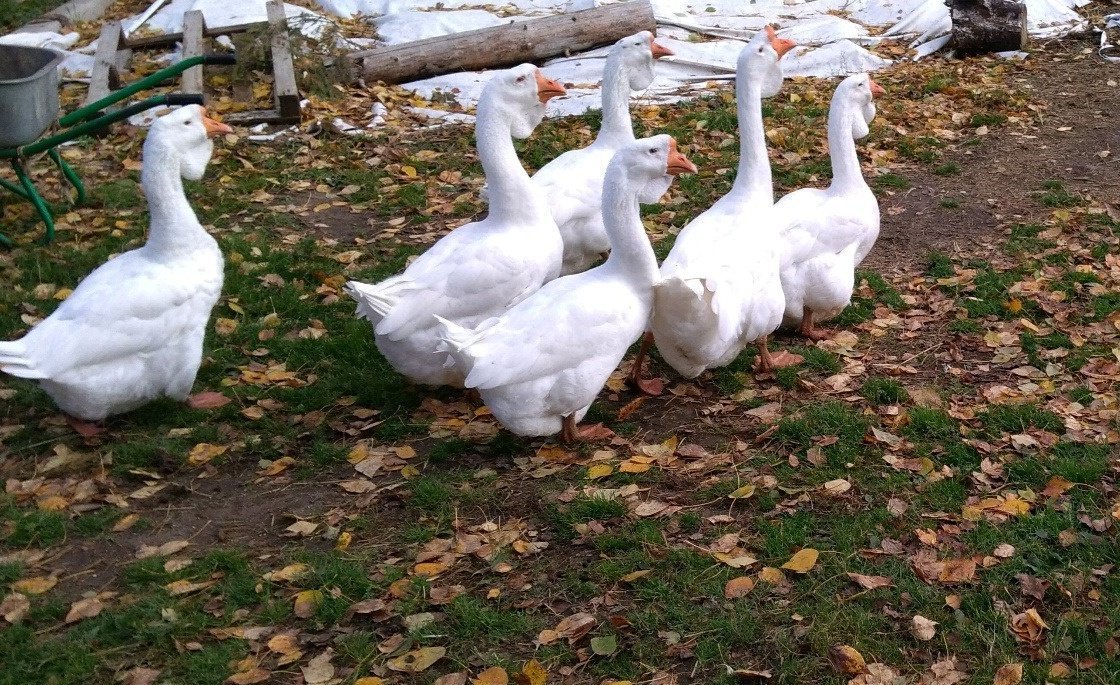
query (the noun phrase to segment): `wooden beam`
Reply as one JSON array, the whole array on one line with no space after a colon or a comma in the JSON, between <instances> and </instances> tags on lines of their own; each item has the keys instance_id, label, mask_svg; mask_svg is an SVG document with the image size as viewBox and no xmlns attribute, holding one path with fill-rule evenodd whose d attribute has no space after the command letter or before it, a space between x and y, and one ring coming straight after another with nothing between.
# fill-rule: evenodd
<instances>
[{"instance_id":1,"label":"wooden beam","mask_svg":"<svg viewBox=\"0 0 1120 685\"><path fill-rule=\"evenodd\" d=\"M300 97L296 81L283 0L269 0L266 5L271 43L272 68L274 80L273 85L275 109L279 113L280 121L298 123L300 119Z\"/></svg>"},{"instance_id":2,"label":"wooden beam","mask_svg":"<svg viewBox=\"0 0 1120 685\"><path fill-rule=\"evenodd\" d=\"M130 37L127 41L127 47L134 49L144 49L170 46L182 41L184 37L183 32L173 32L160 34ZM217 28L204 28L204 35L211 38L223 35L227 35L244 32L263 23L259 21Z\"/></svg>"},{"instance_id":3,"label":"wooden beam","mask_svg":"<svg viewBox=\"0 0 1120 685\"><path fill-rule=\"evenodd\" d=\"M123 42L123 34L119 20L103 24L98 40L89 86L84 104L88 105L104 98L120 85L118 69L119 63L119 48Z\"/></svg>"},{"instance_id":4,"label":"wooden beam","mask_svg":"<svg viewBox=\"0 0 1120 685\"><path fill-rule=\"evenodd\" d=\"M183 19L184 35L182 55L183 59L206 54L204 34L205 28L204 16L200 10L192 10L185 13ZM204 79L203 66L199 65L186 70L181 77L181 92L191 94L202 94L204 90Z\"/></svg>"},{"instance_id":5,"label":"wooden beam","mask_svg":"<svg viewBox=\"0 0 1120 685\"><path fill-rule=\"evenodd\" d=\"M553 16L543 17L352 53L347 57L356 72L368 79L396 83L461 71L471 71L515 65L583 51L613 42L639 31L657 29L650 0L634 0Z\"/></svg>"}]
</instances>

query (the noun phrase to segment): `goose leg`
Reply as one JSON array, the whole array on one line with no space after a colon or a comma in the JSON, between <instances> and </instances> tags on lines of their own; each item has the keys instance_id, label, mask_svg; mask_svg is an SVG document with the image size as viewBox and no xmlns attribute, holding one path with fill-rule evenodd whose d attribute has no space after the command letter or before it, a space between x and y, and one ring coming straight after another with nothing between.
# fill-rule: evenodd
<instances>
[{"instance_id":1,"label":"goose leg","mask_svg":"<svg viewBox=\"0 0 1120 685\"><path fill-rule=\"evenodd\" d=\"M756 363L756 369L761 372L767 372L796 365L803 361L803 357L785 350L781 350L775 354L771 354L768 349L768 336L763 336L758 341L759 357Z\"/></svg>"},{"instance_id":2,"label":"goose leg","mask_svg":"<svg viewBox=\"0 0 1120 685\"><path fill-rule=\"evenodd\" d=\"M67 414L65 416L67 424L77 433L85 438L95 437L105 432L105 428L97 423L84 421Z\"/></svg>"},{"instance_id":3,"label":"goose leg","mask_svg":"<svg viewBox=\"0 0 1120 685\"><path fill-rule=\"evenodd\" d=\"M633 362L631 371L626 380L627 384L638 389L647 394L656 396L661 394L663 387L661 380L656 378L648 379L643 378L644 363L650 347L654 340L652 332L646 332L642 338L639 350Z\"/></svg>"},{"instance_id":4,"label":"goose leg","mask_svg":"<svg viewBox=\"0 0 1120 685\"><path fill-rule=\"evenodd\" d=\"M828 329L818 328L814 327L814 315L811 309L804 307L802 322L799 331L802 335L812 340L817 341L830 338L834 333Z\"/></svg>"},{"instance_id":5,"label":"goose leg","mask_svg":"<svg viewBox=\"0 0 1120 685\"><path fill-rule=\"evenodd\" d=\"M570 444L578 440L575 417L573 414L562 417L561 441L566 444Z\"/></svg>"}]
</instances>

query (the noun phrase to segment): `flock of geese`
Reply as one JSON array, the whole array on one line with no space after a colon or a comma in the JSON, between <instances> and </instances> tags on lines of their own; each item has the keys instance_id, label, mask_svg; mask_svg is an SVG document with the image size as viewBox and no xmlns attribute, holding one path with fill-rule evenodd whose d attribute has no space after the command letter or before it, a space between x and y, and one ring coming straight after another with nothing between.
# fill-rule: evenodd
<instances>
[{"instance_id":1,"label":"flock of geese","mask_svg":"<svg viewBox=\"0 0 1120 685\"><path fill-rule=\"evenodd\" d=\"M835 90L827 122L833 180L827 189L801 188L775 202L762 116L762 99L782 88L781 57L794 46L767 27L747 43L737 59L736 92L741 157L732 189L681 230L667 259L659 266L640 217L640 204L657 202L677 175L698 171L668 134L635 139L629 111L629 93L651 85L655 59L673 54L646 31L621 39L608 53L602 86L603 122L593 145L564 153L530 177L518 159L512 138L527 138L542 121L547 101L566 92L531 63L493 73L477 106L476 140L486 179L487 217L452 230L397 275L375 284L350 281L345 290L356 300L358 315L372 322L377 348L397 371L416 383L476 389L495 417L510 431L523 436L560 435L565 442L580 439L577 425L634 342L643 340L629 380L644 388L642 359L652 343L668 364L687 379L733 361L749 343L757 343L761 371L799 363L798 355L768 350L767 337L784 324L815 340L830 335L817 325L851 303L855 269L872 247L879 233L879 207L861 172L854 141L867 135L875 112L874 97L885 92L866 73L847 77ZM144 146L141 180L150 209L150 232L144 246L112 258L85 278L54 312L19 340L0 343L0 369L13 376L36 380L84 435L100 431L95 423L163 396L187 401L201 362L206 325L223 287L223 256L216 242L200 225L183 191L182 178L200 179L212 155L212 136L231 131L196 105L175 110L153 123Z\"/></svg>"}]
</instances>

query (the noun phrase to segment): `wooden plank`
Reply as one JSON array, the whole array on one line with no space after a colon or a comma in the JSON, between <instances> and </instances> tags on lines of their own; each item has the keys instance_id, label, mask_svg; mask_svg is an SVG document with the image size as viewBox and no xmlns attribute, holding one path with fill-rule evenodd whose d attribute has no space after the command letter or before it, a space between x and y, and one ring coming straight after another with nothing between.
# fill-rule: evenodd
<instances>
[{"instance_id":1,"label":"wooden plank","mask_svg":"<svg viewBox=\"0 0 1120 685\"><path fill-rule=\"evenodd\" d=\"M657 29L650 0L637 0L552 16L538 18L352 53L347 57L357 68L354 72L364 75L367 79L398 83L449 73L509 66L582 51L612 42L639 31Z\"/></svg>"},{"instance_id":2,"label":"wooden plank","mask_svg":"<svg viewBox=\"0 0 1120 685\"><path fill-rule=\"evenodd\" d=\"M279 112L282 121L300 122L300 98L295 76L283 0L270 0L266 5L271 41L272 66L274 79L273 85L275 109Z\"/></svg>"},{"instance_id":3,"label":"wooden plank","mask_svg":"<svg viewBox=\"0 0 1120 685\"><path fill-rule=\"evenodd\" d=\"M127 41L127 47L134 49L145 49L170 46L182 41L184 37L182 32L167 33L151 35L130 37ZM216 28L204 28L204 34L207 38L244 32L263 23L259 21Z\"/></svg>"},{"instance_id":4,"label":"wooden plank","mask_svg":"<svg viewBox=\"0 0 1120 685\"><path fill-rule=\"evenodd\" d=\"M120 22L112 21L103 25L100 33L88 90L84 104L88 105L109 95L113 88L119 86L118 63L118 49L123 39L123 35Z\"/></svg>"},{"instance_id":5,"label":"wooden plank","mask_svg":"<svg viewBox=\"0 0 1120 685\"><path fill-rule=\"evenodd\" d=\"M182 55L184 59L205 54L205 41L204 36L205 24L202 12L198 10L192 10L185 13L183 18L184 34ZM203 94L204 82L203 66L199 65L186 70L181 77L181 92L191 94Z\"/></svg>"},{"instance_id":6,"label":"wooden plank","mask_svg":"<svg viewBox=\"0 0 1120 685\"><path fill-rule=\"evenodd\" d=\"M224 114L223 117L223 122L233 125L245 126L263 123L275 124L282 123L294 123L289 121L285 121L278 110L274 109L264 109Z\"/></svg>"}]
</instances>

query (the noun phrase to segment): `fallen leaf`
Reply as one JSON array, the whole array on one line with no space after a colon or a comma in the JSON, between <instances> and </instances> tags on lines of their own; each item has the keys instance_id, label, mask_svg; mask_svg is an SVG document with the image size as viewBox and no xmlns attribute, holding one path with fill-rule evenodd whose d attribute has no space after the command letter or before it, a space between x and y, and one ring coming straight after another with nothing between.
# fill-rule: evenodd
<instances>
[{"instance_id":1,"label":"fallen leaf","mask_svg":"<svg viewBox=\"0 0 1120 685\"><path fill-rule=\"evenodd\" d=\"M779 569L771 567L763 567L759 573L759 578L760 580L771 584L778 585L785 583L786 581L785 575Z\"/></svg>"},{"instance_id":2,"label":"fallen leaf","mask_svg":"<svg viewBox=\"0 0 1120 685\"><path fill-rule=\"evenodd\" d=\"M755 579L745 576L741 576L732 579L727 582L724 589L724 596L728 599L735 599L745 596L751 592L755 585Z\"/></svg>"},{"instance_id":3,"label":"fallen leaf","mask_svg":"<svg viewBox=\"0 0 1120 685\"><path fill-rule=\"evenodd\" d=\"M471 681L476 685L507 685L509 682L509 676L505 669L499 666L493 666L483 671L475 678Z\"/></svg>"},{"instance_id":4,"label":"fallen leaf","mask_svg":"<svg viewBox=\"0 0 1120 685\"><path fill-rule=\"evenodd\" d=\"M515 675L515 679L519 685L546 685L548 676L547 672L537 659L533 659L525 664L520 674Z\"/></svg>"},{"instance_id":5,"label":"fallen leaf","mask_svg":"<svg viewBox=\"0 0 1120 685\"><path fill-rule=\"evenodd\" d=\"M789 561L783 564L781 568L803 574L808 572L816 565L819 554L818 550L811 548L804 548L796 553Z\"/></svg>"},{"instance_id":6,"label":"fallen leaf","mask_svg":"<svg viewBox=\"0 0 1120 685\"><path fill-rule=\"evenodd\" d=\"M732 499L744 499L749 498L755 494L756 486L752 484L747 484L740 487L728 494L728 497Z\"/></svg>"},{"instance_id":7,"label":"fallen leaf","mask_svg":"<svg viewBox=\"0 0 1120 685\"><path fill-rule=\"evenodd\" d=\"M53 576L39 576L30 578L19 580L11 584L11 589L19 593L35 595L42 594L48 591L57 585L58 581L57 577Z\"/></svg>"},{"instance_id":8,"label":"fallen leaf","mask_svg":"<svg viewBox=\"0 0 1120 685\"><path fill-rule=\"evenodd\" d=\"M293 612L297 617L306 619L314 615L324 598L323 592L318 590L305 590L300 592L295 596L293 606Z\"/></svg>"},{"instance_id":9,"label":"fallen leaf","mask_svg":"<svg viewBox=\"0 0 1120 685\"><path fill-rule=\"evenodd\" d=\"M1001 666L997 671L994 678L993 685L1017 685L1022 681L1023 675L1023 663L1013 663Z\"/></svg>"},{"instance_id":10,"label":"fallen leaf","mask_svg":"<svg viewBox=\"0 0 1120 685\"><path fill-rule=\"evenodd\" d=\"M885 587L889 587L893 585L893 580L884 576L872 576L849 572L847 574L852 580L865 589L870 590Z\"/></svg>"},{"instance_id":11,"label":"fallen leaf","mask_svg":"<svg viewBox=\"0 0 1120 685\"><path fill-rule=\"evenodd\" d=\"M600 463L601 464L595 464L589 467L587 473L586 478L591 480L603 478L610 475L615 471L613 465Z\"/></svg>"},{"instance_id":12,"label":"fallen leaf","mask_svg":"<svg viewBox=\"0 0 1120 685\"><path fill-rule=\"evenodd\" d=\"M301 669L306 685L321 685L330 681L334 676L336 669L330 662L333 656L333 651L329 648L328 649L310 660L306 666L302 666Z\"/></svg>"},{"instance_id":13,"label":"fallen leaf","mask_svg":"<svg viewBox=\"0 0 1120 685\"><path fill-rule=\"evenodd\" d=\"M78 600L73 603L64 620L65 623L72 623L84 619L95 617L100 614L103 608L102 602L95 597Z\"/></svg>"},{"instance_id":14,"label":"fallen leaf","mask_svg":"<svg viewBox=\"0 0 1120 685\"><path fill-rule=\"evenodd\" d=\"M829 658L834 667L841 672L848 675L855 676L866 672L867 666L863 656L857 650L850 646L846 645L835 645L829 649Z\"/></svg>"},{"instance_id":15,"label":"fallen leaf","mask_svg":"<svg viewBox=\"0 0 1120 685\"><path fill-rule=\"evenodd\" d=\"M920 615L916 615L911 618L910 631L911 635L917 640L922 641L927 641L932 640L936 633L936 627L938 623Z\"/></svg>"},{"instance_id":16,"label":"fallen leaf","mask_svg":"<svg viewBox=\"0 0 1120 685\"><path fill-rule=\"evenodd\" d=\"M617 649L617 639L615 635L611 634L594 638L590 641L591 648L593 653L600 656L609 656L614 654Z\"/></svg>"},{"instance_id":17,"label":"fallen leaf","mask_svg":"<svg viewBox=\"0 0 1120 685\"><path fill-rule=\"evenodd\" d=\"M121 685L152 685L163 671L148 668L144 667L136 667L124 673Z\"/></svg>"},{"instance_id":18,"label":"fallen leaf","mask_svg":"<svg viewBox=\"0 0 1120 685\"><path fill-rule=\"evenodd\" d=\"M1070 666L1062 662L1056 662L1049 668L1049 677L1055 679L1063 679L1069 676L1071 672Z\"/></svg>"},{"instance_id":19,"label":"fallen leaf","mask_svg":"<svg viewBox=\"0 0 1120 685\"><path fill-rule=\"evenodd\" d=\"M26 595L17 592L6 595L0 602L0 614L8 623L13 624L19 623L26 615L30 608L30 600Z\"/></svg>"},{"instance_id":20,"label":"fallen leaf","mask_svg":"<svg viewBox=\"0 0 1120 685\"><path fill-rule=\"evenodd\" d=\"M840 495L851 489L852 485L847 479L835 479L827 482L822 486L823 488L828 494L836 496Z\"/></svg>"},{"instance_id":21,"label":"fallen leaf","mask_svg":"<svg viewBox=\"0 0 1120 685\"><path fill-rule=\"evenodd\" d=\"M189 594L208 588L216 583L212 580L208 581L194 582L183 579L166 584L165 587L172 596L177 596Z\"/></svg>"},{"instance_id":22,"label":"fallen leaf","mask_svg":"<svg viewBox=\"0 0 1120 685\"><path fill-rule=\"evenodd\" d=\"M446 648L437 646L435 647L425 647L410 651L404 654L389 660L386 665L393 671L412 673L418 673L424 671L445 656Z\"/></svg>"},{"instance_id":23,"label":"fallen leaf","mask_svg":"<svg viewBox=\"0 0 1120 685\"><path fill-rule=\"evenodd\" d=\"M231 402L231 399L222 393L213 391L208 391L193 395L188 398L188 404L191 408L198 409L211 409L221 407Z\"/></svg>"},{"instance_id":24,"label":"fallen leaf","mask_svg":"<svg viewBox=\"0 0 1120 685\"><path fill-rule=\"evenodd\" d=\"M271 676L271 672L263 668L258 667L254 667L248 670L236 673L227 678L225 682L231 685L253 685L267 681Z\"/></svg>"},{"instance_id":25,"label":"fallen leaf","mask_svg":"<svg viewBox=\"0 0 1120 685\"><path fill-rule=\"evenodd\" d=\"M199 443L192 448L188 455L188 463L194 466L199 466L207 463L216 457L224 453L228 450L228 446L216 445L209 443Z\"/></svg>"}]
</instances>

